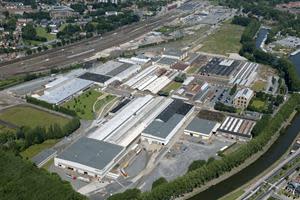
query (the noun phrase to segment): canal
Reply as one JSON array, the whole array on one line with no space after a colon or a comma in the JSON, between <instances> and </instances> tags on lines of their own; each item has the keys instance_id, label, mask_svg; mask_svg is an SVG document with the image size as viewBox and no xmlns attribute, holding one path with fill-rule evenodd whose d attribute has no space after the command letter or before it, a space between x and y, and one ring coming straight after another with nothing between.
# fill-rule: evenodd
<instances>
[{"instance_id":1,"label":"canal","mask_svg":"<svg viewBox=\"0 0 300 200\"><path fill-rule=\"evenodd\" d=\"M300 130L300 115L296 115L292 121L290 126L288 126L284 133L279 136L278 138L267 151L266 153L262 155L259 159L247 167L225 180L190 198L189 200L215 200L222 197L240 187L250 181L261 173L277 161L288 149L292 144L294 140L297 136Z\"/></svg>"},{"instance_id":2,"label":"canal","mask_svg":"<svg viewBox=\"0 0 300 200\"><path fill-rule=\"evenodd\" d=\"M264 28L260 28L260 29L257 35L256 40L256 48L260 49L262 44L263 43L264 43L268 34L269 30L270 29Z\"/></svg>"},{"instance_id":3,"label":"canal","mask_svg":"<svg viewBox=\"0 0 300 200\"><path fill-rule=\"evenodd\" d=\"M300 52L296 53L295 55L291 55L289 58L293 63L296 67L296 70L299 77L300 75Z\"/></svg>"}]
</instances>

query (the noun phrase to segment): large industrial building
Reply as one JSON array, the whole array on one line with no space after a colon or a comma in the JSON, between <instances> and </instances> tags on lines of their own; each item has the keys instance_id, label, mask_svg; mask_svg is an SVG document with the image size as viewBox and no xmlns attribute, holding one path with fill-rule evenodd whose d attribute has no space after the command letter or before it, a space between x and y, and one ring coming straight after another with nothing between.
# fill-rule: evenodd
<instances>
[{"instance_id":1,"label":"large industrial building","mask_svg":"<svg viewBox=\"0 0 300 200\"><path fill-rule=\"evenodd\" d=\"M68 79L64 81L55 83L55 87L53 81L51 86L48 85L48 89L45 90L43 95L39 96L34 96L38 99L47 102L51 104L55 104L57 105L62 103L70 99L77 94L87 89L93 85L93 82L88 80L78 79L80 78L76 78L72 79Z\"/></svg>"},{"instance_id":2,"label":"large industrial building","mask_svg":"<svg viewBox=\"0 0 300 200\"><path fill-rule=\"evenodd\" d=\"M139 73L134 76L126 82L123 84L134 89L140 90L143 91L149 91L154 94L158 93L158 92L172 81L178 74L178 72L174 71L169 71L165 69L162 69L158 67L153 65L143 70Z\"/></svg>"},{"instance_id":3,"label":"large industrial building","mask_svg":"<svg viewBox=\"0 0 300 200\"><path fill-rule=\"evenodd\" d=\"M101 86L106 86L110 84L115 81L123 81L123 80L128 78L132 75L137 72L141 69L141 66L136 64L127 63L114 61L109 61L99 66L95 67L91 69L87 72L79 77L79 78L92 81L96 84L97 84Z\"/></svg>"},{"instance_id":4,"label":"large industrial building","mask_svg":"<svg viewBox=\"0 0 300 200\"><path fill-rule=\"evenodd\" d=\"M151 94L143 97L139 97L133 100L128 102L118 110L112 118L86 137L80 139L55 158L55 165L59 167L64 168L87 175L92 176L102 177L109 172L116 163L124 156L126 148L132 144L141 134L144 129L151 124L156 117L166 120L171 116L168 115L177 115L171 119L173 126L165 129L173 133L166 137L169 139L182 123L192 108L192 105L184 103L181 101L163 97L153 97Z\"/></svg>"},{"instance_id":5,"label":"large industrial building","mask_svg":"<svg viewBox=\"0 0 300 200\"><path fill-rule=\"evenodd\" d=\"M76 172L94 177L103 177L113 166L118 160L122 158L122 154L125 150L124 147L99 140L83 137L76 141L76 142L66 149L54 159L55 166L70 170Z\"/></svg>"},{"instance_id":6,"label":"large industrial building","mask_svg":"<svg viewBox=\"0 0 300 200\"><path fill-rule=\"evenodd\" d=\"M214 132L215 134L220 125L220 123L213 121L208 120L199 118L200 117L195 117L189 124L184 131L185 134L188 135L196 137L200 137L202 139L209 140L212 135Z\"/></svg>"},{"instance_id":7,"label":"large industrial building","mask_svg":"<svg viewBox=\"0 0 300 200\"><path fill-rule=\"evenodd\" d=\"M150 144L152 143L164 145L168 144L171 139L183 124L193 111L194 108L193 105L186 103L181 100L177 99L174 99L172 103L167 107L156 117L154 121L145 128L142 133L142 140L149 142Z\"/></svg>"},{"instance_id":8,"label":"large industrial building","mask_svg":"<svg viewBox=\"0 0 300 200\"><path fill-rule=\"evenodd\" d=\"M218 130L218 133L226 137L244 141L252 138L251 132L255 124L255 121L229 116L228 115Z\"/></svg>"}]
</instances>

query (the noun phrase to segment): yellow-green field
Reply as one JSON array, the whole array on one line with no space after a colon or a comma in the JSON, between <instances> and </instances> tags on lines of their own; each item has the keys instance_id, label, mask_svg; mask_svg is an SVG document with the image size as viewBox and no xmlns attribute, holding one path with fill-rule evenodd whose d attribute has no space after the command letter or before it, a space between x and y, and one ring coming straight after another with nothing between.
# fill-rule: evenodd
<instances>
[{"instance_id":1,"label":"yellow-green field","mask_svg":"<svg viewBox=\"0 0 300 200\"><path fill-rule=\"evenodd\" d=\"M45 149L49 148L55 145L59 140L54 139L51 139L47 140L40 144L36 144L31 146L22 152L20 153L23 158L27 158L30 159L37 155L37 154L41 152Z\"/></svg>"},{"instance_id":2,"label":"yellow-green field","mask_svg":"<svg viewBox=\"0 0 300 200\"><path fill-rule=\"evenodd\" d=\"M255 107L257 109L262 110L266 109L267 105L267 103L258 99L253 99L251 102L251 106Z\"/></svg>"},{"instance_id":3,"label":"yellow-green field","mask_svg":"<svg viewBox=\"0 0 300 200\"><path fill-rule=\"evenodd\" d=\"M94 119L93 105L102 94L102 93L99 92L93 89L92 89L85 92L79 96L74 98L63 105L63 107L65 107L71 110L74 110L80 118L88 120L90 120Z\"/></svg>"},{"instance_id":4,"label":"yellow-green field","mask_svg":"<svg viewBox=\"0 0 300 200\"><path fill-rule=\"evenodd\" d=\"M252 89L256 91L260 91L265 90L266 82L262 81L257 81L253 84Z\"/></svg>"},{"instance_id":5,"label":"yellow-green field","mask_svg":"<svg viewBox=\"0 0 300 200\"><path fill-rule=\"evenodd\" d=\"M182 84L183 83L176 82L174 81L172 82L166 86L166 87L162 89L162 91L170 93L168 92L170 92L174 90L176 90L180 88Z\"/></svg>"},{"instance_id":6,"label":"yellow-green field","mask_svg":"<svg viewBox=\"0 0 300 200\"><path fill-rule=\"evenodd\" d=\"M36 28L37 35L41 37L44 37L48 40L46 41L50 41L56 39L56 36L52 34L48 33L47 32L45 28L39 26L39 27Z\"/></svg>"},{"instance_id":7,"label":"yellow-green field","mask_svg":"<svg viewBox=\"0 0 300 200\"><path fill-rule=\"evenodd\" d=\"M4 121L8 122L17 126L25 126L33 128L34 127L38 126L47 127L51 125L56 123L63 126L64 125L70 120L67 118L47 112L30 106L24 106L26 105L22 106L17 106L9 108L5 110L0 113L0 119Z\"/></svg>"},{"instance_id":8,"label":"yellow-green field","mask_svg":"<svg viewBox=\"0 0 300 200\"><path fill-rule=\"evenodd\" d=\"M208 53L212 53L225 55L229 53L238 53L241 48L240 40L244 29L244 27L238 25L234 25L229 22L225 22L216 32L206 38L205 42L204 42L202 47L200 50Z\"/></svg>"}]
</instances>

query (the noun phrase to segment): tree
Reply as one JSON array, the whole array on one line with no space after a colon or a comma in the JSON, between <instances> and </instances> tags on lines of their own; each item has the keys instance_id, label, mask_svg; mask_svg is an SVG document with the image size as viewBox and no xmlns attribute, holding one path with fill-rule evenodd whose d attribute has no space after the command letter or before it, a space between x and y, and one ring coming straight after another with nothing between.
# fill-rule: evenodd
<instances>
[{"instance_id":1,"label":"tree","mask_svg":"<svg viewBox=\"0 0 300 200\"><path fill-rule=\"evenodd\" d=\"M237 84L235 84L231 89L229 93L231 96L235 94L237 89Z\"/></svg>"},{"instance_id":2,"label":"tree","mask_svg":"<svg viewBox=\"0 0 300 200\"><path fill-rule=\"evenodd\" d=\"M152 189L153 189L163 184L168 183L168 181L163 177L162 177L158 179L152 183Z\"/></svg>"},{"instance_id":3,"label":"tree","mask_svg":"<svg viewBox=\"0 0 300 200\"><path fill-rule=\"evenodd\" d=\"M22 29L22 38L28 40L35 40L36 38L37 33L35 27L34 29L33 24L29 23L31 24L28 24L24 27Z\"/></svg>"},{"instance_id":4,"label":"tree","mask_svg":"<svg viewBox=\"0 0 300 200\"><path fill-rule=\"evenodd\" d=\"M190 165L189 164L188 171L192 171L197 169L205 165L206 163L206 161L204 160L197 160L193 161Z\"/></svg>"},{"instance_id":5,"label":"tree","mask_svg":"<svg viewBox=\"0 0 300 200\"><path fill-rule=\"evenodd\" d=\"M127 189L126 191L122 193L118 193L113 195L108 198L108 200L137 200L141 194L141 191L138 189Z\"/></svg>"}]
</instances>

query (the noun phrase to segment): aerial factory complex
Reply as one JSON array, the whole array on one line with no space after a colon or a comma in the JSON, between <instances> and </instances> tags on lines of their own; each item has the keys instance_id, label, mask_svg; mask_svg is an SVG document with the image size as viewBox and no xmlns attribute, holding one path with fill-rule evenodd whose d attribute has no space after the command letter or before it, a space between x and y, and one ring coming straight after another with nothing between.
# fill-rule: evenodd
<instances>
[{"instance_id":1,"label":"aerial factory complex","mask_svg":"<svg viewBox=\"0 0 300 200\"><path fill-rule=\"evenodd\" d=\"M282 126L272 129L274 136L259 135L272 122L286 105L295 98L290 92L291 83L286 80L288 73L270 67L283 61L268 63L260 61L275 44L282 46L288 42L296 50L297 36L266 44L266 37L257 45L253 55L248 52L243 41L243 35L250 32L247 26L260 17L254 15L249 18L241 10L213 4L209 1L169 1L150 6L148 2L109 1L58 2L51 6L41 1L31 6L5 1L5 25L0 24L1 44L6 53L0 56L0 134L1 150L15 153L20 160L34 165L34 170L43 170L51 178L50 173L55 173L70 186L69 191L79 198L123 200L127 194L135 193L131 198L145 200L158 186L169 183L176 185L179 179L189 177L193 183L193 188L167 193L165 199L187 199L202 191L201 186L208 187L213 177L218 183L225 179L222 175L234 176L239 170L231 170L244 162L246 167L260 157L271 146L259 141L258 136L273 143L281 130L286 129L292 118L284 117ZM290 140L294 144L288 155L282 156L283 161L255 183L245 179L250 184L240 189L235 199L266 199L277 196L300 198L300 194L299 167L298 151L300 142L295 138ZM193 178L202 173L207 174L214 162L221 163L220 168L228 170L197 182ZM241 151L248 153L242 163L230 164L237 158L230 155ZM6 31L10 16L18 16L15 31ZM252 38L260 41L260 31L265 29L260 23ZM276 9L286 9L294 4L277 5ZM11 42L8 38L9 34L16 39L17 44ZM212 191L208 200L216 198ZM247 145L255 148L246 151ZM223 161L228 162L225 167L221 166ZM257 144L265 144L259 150ZM296 111L288 113L294 117ZM27 32L35 34L31 38ZM260 150L264 152L256 157Z\"/></svg>"}]
</instances>

